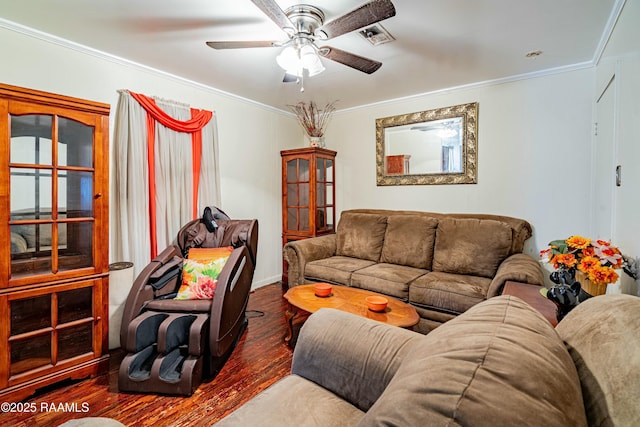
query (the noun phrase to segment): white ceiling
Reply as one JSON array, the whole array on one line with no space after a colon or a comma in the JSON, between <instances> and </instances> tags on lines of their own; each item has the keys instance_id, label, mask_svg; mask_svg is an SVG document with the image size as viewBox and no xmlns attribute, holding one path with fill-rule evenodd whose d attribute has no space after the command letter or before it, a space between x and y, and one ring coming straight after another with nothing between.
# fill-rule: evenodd
<instances>
[{"instance_id":1,"label":"white ceiling","mask_svg":"<svg viewBox=\"0 0 640 427\"><path fill-rule=\"evenodd\" d=\"M280 109L301 99L313 99L320 103L339 99L337 106L341 109L481 82L505 79L552 70L577 68L593 64L612 25L620 0L393 0L397 15L380 23L396 38L394 42L376 47L372 46L355 32L322 43L382 62L381 70L369 75L325 59L326 72L305 80L305 93L294 83L282 83L283 73L274 60L281 48L263 48L228 50L214 50L205 45L205 41L246 40L285 40L286 35L249 0L0 0L0 25L12 28L23 26L48 34L112 55ZM327 22L363 4L366 0L302 0L324 10ZM276 0L283 10L300 1ZM539 57L527 58L526 53L538 50L544 51Z\"/></svg>"}]
</instances>

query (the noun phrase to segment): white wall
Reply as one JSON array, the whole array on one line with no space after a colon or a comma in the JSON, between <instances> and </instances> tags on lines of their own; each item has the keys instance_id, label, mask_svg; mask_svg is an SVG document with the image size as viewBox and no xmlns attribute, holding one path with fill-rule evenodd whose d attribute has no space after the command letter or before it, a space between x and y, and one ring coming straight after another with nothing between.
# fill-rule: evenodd
<instances>
[{"instance_id":1,"label":"white wall","mask_svg":"<svg viewBox=\"0 0 640 427\"><path fill-rule=\"evenodd\" d=\"M640 0L627 0L612 34L607 44L597 68L597 78L596 97L602 90L602 86L614 76L616 98L614 102L614 152L615 164L622 166L622 186L613 188L615 197L613 241L620 246L624 253L637 259L640 257L640 221L637 216L640 209L640 139L640 82L640 20ZM637 281L634 285L628 279L623 288L640 296L640 286ZM599 180L607 177L594 177Z\"/></svg>"},{"instance_id":2,"label":"white wall","mask_svg":"<svg viewBox=\"0 0 640 427\"><path fill-rule=\"evenodd\" d=\"M101 54L89 54L86 49L75 49L66 44L56 43L0 27L0 55L2 62L0 69L0 82L111 104L111 134L114 128L113 124L119 89L129 89L136 92L187 103L195 107L214 111L217 116L219 143L222 200L220 207L234 218L258 218L260 228L258 259L254 282L254 288L280 279L282 267L281 258L281 188L280 149L300 146L301 136L296 120L282 112L211 89L121 61L107 58ZM110 236L114 240L122 236Z\"/></svg>"},{"instance_id":3,"label":"white wall","mask_svg":"<svg viewBox=\"0 0 640 427\"><path fill-rule=\"evenodd\" d=\"M584 69L513 82L451 91L447 93L428 95L341 112L334 117L327 132L327 146L337 150L337 209L372 208L409 209L442 212L475 212L507 215L526 219L533 225L534 234L525 247L526 252L534 256L550 241L577 233L587 233L589 224L589 175L594 69ZM375 119L395 115L460 104L479 102L478 155L478 184L456 185L376 186L375 149Z\"/></svg>"}]
</instances>

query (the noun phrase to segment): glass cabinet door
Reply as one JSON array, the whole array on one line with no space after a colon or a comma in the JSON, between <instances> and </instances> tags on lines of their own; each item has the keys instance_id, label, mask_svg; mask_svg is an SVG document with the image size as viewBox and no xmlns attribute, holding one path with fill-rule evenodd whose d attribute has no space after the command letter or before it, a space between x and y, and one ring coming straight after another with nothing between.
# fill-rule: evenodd
<instances>
[{"instance_id":1,"label":"glass cabinet door","mask_svg":"<svg viewBox=\"0 0 640 427\"><path fill-rule=\"evenodd\" d=\"M50 274L93 266L94 206L94 127L72 119L52 114L10 114L9 184L10 192L11 278L37 275Z\"/></svg>"},{"instance_id":2,"label":"glass cabinet door","mask_svg":"<svg viewBox=\"0 0 640 427\"><path fill-rule=\"evenodd\" d=\"M316 159L316 221L315 219L316 232L333 231L334 203L333 199L334 195L333 168L333 160L320 157Z\"/></svg>"},{"instance_id":3,"label":"glass cabinet door","mask_svg":"<svg viewBox=\"0 0 640 427\"><path fill-rule=\"evenodd\" d=\"M310 199L309 195L310 187L310 164L309 159L299 158L286 161L287 175L286 184L287 186L286 211L287 218L286 229L296 231L310 231L309 219Z\"/></svg>"},{"instance_id":4,"label":"glass cabinet door","mask_svg":"<svg viewBox=\"0 0 640 427\"><path fill-rule=\"evenodd\" d=\"M76 361L80 358L91 359L96 351L94 336L97 335L93 301L100 301L101 295L94 295L98 290L93 280L79 283L73 290L61 286L36 292L28 291L15 293L9 297L9 335L8 340L9 382L17 375L26 376L29 372L71 363L72 359Z\"/></svg>"}]
</instances>

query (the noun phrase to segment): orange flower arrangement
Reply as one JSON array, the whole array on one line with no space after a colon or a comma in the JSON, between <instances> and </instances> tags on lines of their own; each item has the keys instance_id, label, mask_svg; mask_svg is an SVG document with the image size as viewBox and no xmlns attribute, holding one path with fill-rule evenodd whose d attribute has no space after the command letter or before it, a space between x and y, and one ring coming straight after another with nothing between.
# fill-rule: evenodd
<instances>
[{"instance_id":1,"label":"orange flower arrangement","mask_svg":"<svg viewBox=\"0 0 640 427\"><path fill-rule=\"evenodd\" d=\"M584 273L593 283L600 284L607 284L616 282L619 277L615 270L623 267L623 256L619 249L607 241L603 240L592 241L591 239L580 236L572 236L564 240L555 240L549 243L549 248L545 249L540 252L540 257L545 258L556 269L576 269Z\"/></svg>"}]
</instances>

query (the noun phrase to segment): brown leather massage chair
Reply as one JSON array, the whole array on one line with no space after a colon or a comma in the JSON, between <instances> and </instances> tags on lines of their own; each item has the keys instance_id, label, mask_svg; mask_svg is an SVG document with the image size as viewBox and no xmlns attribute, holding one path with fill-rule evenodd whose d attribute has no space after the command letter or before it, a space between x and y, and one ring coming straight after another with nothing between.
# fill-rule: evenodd
<instances>
[{"instance_id":1,"label":"brown leather massage chair","mask_svg":"<svg viewBox=\"0 0 640 427\"><path fill-rule=\"evenodd\" d=\"M191 395L202 381L213 378L225 363L247 326L246 310L256 262L258 235L258 220L231 220L222 210L212 207L205 209L203 217L190 221L179 230L176 244L169 246L146 266L136 279L126 300L120 333L121 346L127 353L120 365L118 385L120 391L182 395ZM212 299L174 300L181 283L183 262L192 247L228 247L234 248L217 278L217 285Z\"/></svg>"}]
</instances>

